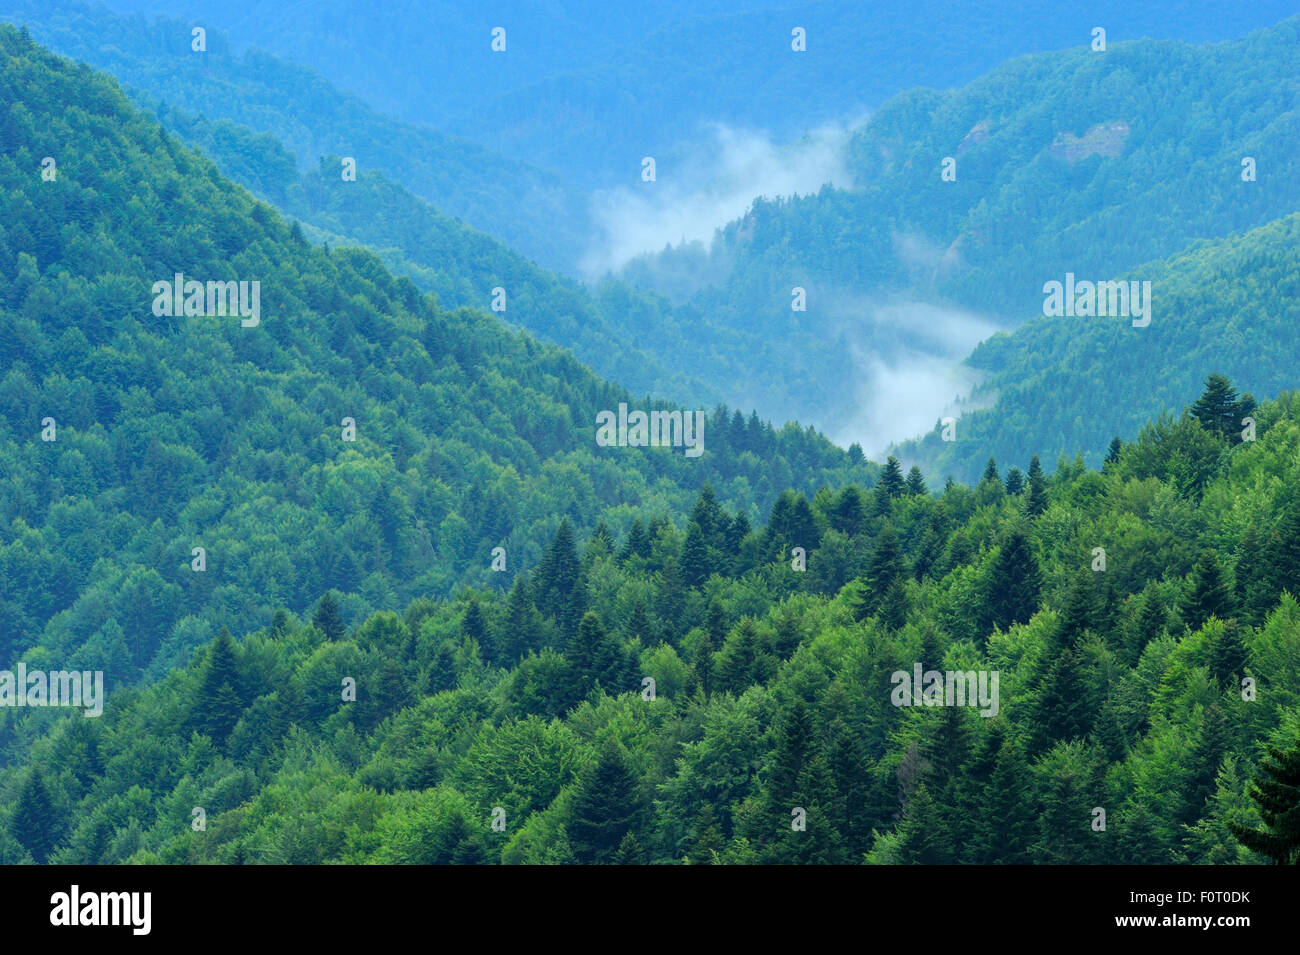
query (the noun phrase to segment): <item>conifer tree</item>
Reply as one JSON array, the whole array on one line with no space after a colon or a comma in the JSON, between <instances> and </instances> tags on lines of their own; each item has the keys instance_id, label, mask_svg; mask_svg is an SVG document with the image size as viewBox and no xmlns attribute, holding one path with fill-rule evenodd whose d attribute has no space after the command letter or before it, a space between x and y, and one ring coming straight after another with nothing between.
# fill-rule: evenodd
<instances>
[{"instance_id":1,"label":"conifer tree","mask_svg":"<svg viewBox=\"0 0 1300 955\"><path fill-rule=\"evenodd\" d=\"M899 840L897 862L904 865L941 865L955 862L953 844L939 808L922 782L909 800L898 828Z\"/></svg>"},{"instance_id":2,"label":"conifer tree","mask_svg":"<svg viewBox=\"0 0 1300 955\"><path fill-rule=\"evenodd\" d=\"M327 591L320 599L312 621L314 626L321 631L328 641L337 641L343 639L346 633L346 629L342 619L338 602L333 591Z\"/></svg>"},{"instance_id":3,"label":"conifer tree","mask_svg":"<svg viewBox=\"0 0 1300 955\"><path fill-rule=\"evenodd\" d=\"M1028 476L1028 497L1026 501L1026 513L1031 519L1040 515L1047 509L1048 504L1047 485L1038 456L1034 455L1031 460Z\"/></svg>"},{"instance_id":4,"label":"conifer tree","mask_svg":"<svg viewBox=\"0 0 1300 955\"><path fill-rule=\"evenodd\" d=\"M727 526L725 537L725 551L733 557L739 556L743 542L752 530L750 522L744 512L737 512Z\"/></svg>"},{"instance_id":5,"label":"conifer tree","mask_svg":"<svg viewBox=\"0 0 1300 955\"><path fill-rule=\"evenodd\" d=\"M1235 390L1226 376L1214 372L1206 380L1205 390L1192 406L1190 412L1201 424L1205 430L1226 438L1240 430L1239 417L1241 406Z\"/></svg>"},{"instance_id":6,"label":"conifer tree","mask_svg":"<svg viewBox=\"0 0 1300 955\"><path fill-rule=\"evenodd\" d=\"M1012 467L1008 472L1005 482L1007 495L1016 496L1023 492L1025 485L1023 472L1017 467Z\"/></svg>"},{"instance_id":7,"label":"conifer tree","mask_svg":"<svg viewBox=\"0 0 1300 955\"><path fill-rule=\"evenodd\" d=\"M1227 620L1233 616L1233 595L1214 550L1205 550L1194 567L1192 578L1192 588L1183 605L1183 617L1190 629L1197 630L1212 616Z\"/></svg>"},{"instance_id":8,"label":"conifer tree","mask_svg":"<svg viewBox=\"0 0 1300 955\"><path fill-rule=\"evenodd\" d=\"M892 499L903 495L906 491L906 485L899 461L893 455L889 456L880 476L877 487L885 496Z\"/></svg>"},{"instance_id":9,"label":"conifer tree","mask_svg":"<svg viewBox=\"0 0 1300 955\"><path fill-rule=\"evenodd\" d=\"M724 842L717 824L716 816L711 803L706 802L695 820L692 835L691 848L685 860L692 865L713 865L716 856L724 847Z\"/></svg>"},{"instance_id":10,"label":"conifer tree","mask_svg":"<svg viewBox=\"0 0 1300 955\"><path fill-rule=\"evenodd\" d=\"M792 799L796 796L798 780L813 753L816 743L813 734L812 719L807 706L802 699L796 699L792 705L777 717L776 738L767 786L770 807L774 816L788 815Z\"/></svg>"},{"instance_id":11,"label":"conifer tree","mask_svg":"<svg viewBox=\"0 0 1300 955\"><path fill-rule=\"evenodd\" d=\"M20 788L11 818L10 833L31 855L34 861L39 864L45 863L58 843L59 835L59 820L53 804L53 799L38 765L33 765Z\"/></svg>"},{"instance_id":12,"label":"conifer tree","mask_svg":"<svg viewBox=\"0 0 1300 955\"><path fill-rule=\"evenodd\" d=\"M1285 497L1277 524L1270 534L1265 548L1271 587L1265 598L1269 606L1257 609L1261 615L1266 615L1283 591L1289 592L1294 597L1300 598L1300 494L1292 492Z\"/></svg>"},{"instance_id":13,"label":"conifer tree","mask_svg":"<svg viewBox=\"0 0 1300 955\"><path fill-rule=\"evenodd\" d=\"M710 575L710 569L704 531L697 522L692 521L688 528L682 554L682 575L684 583L689 587L696 588L702 586Z\"/></svg>"},{"instance_id":14,"label":"conifer tree","mask_svg":"<svg viewBox=\"0 0 1300 955\"><path fill-rule=\"evenodd\" d=\"M648 557L650 553L650 543L645 526L640 517L634 519L623 547L618 556L621 563L632 557Z\"/></svg>"},{"instance_id":15,"label":"conifer tree","mask_svg":"<svg viewBox=\"0 0 1300 955\"><path fill-rule=\"evenodd\" d=\"M530 596L527 575L521 574L514 579L506 600L505 614L500 631L500 638L497 642L501 663L512 667L531 650L540 650L542 642L542 619Z\"/></svg>"},{"instance_id":16,"label":"conifer tree","mask_svg":"<svg viewBox=\"0 0 1300 955\"><path fill-rule=\"evenodd\" d=\"M894 632L901 630L906 624L910 607L905 583L901 576L892 581L882 597L877 610L880 624L889 631Z\"/></svg>"},{"instance_id":17,"label":"conifer tree","mask_svg":"<svg viewBox=\"0 0 1300 955\"><path fill-rule=\"evenodd\" d=\"M892 526L886 524L878 537L865 574L861 580L863 587L855 606L855 615L858 620L863 620L875 613L890 587L906 570L897 535Z\"/></svg>"},{"instance_id":18,"label":"conifer tree","mask_svg":"<svg viewBox=\"0 0 1300 955\"><path fill-rule=\"evenodd\" d=\"M973 861L982 864L1026 864L1030 862L1029 837L1035 817L1030 796L1029 767L1020 745L1008 735L1001 740L980 811L974 815Z\"/></svg>"},{"instance_id":19,"label":"conifer tree","mask_svg":"<svg viewBox=\"0 0 1300 955\"><path fill-rule=\"evenodd\" d=\"M1095 718L1083 678L1081 661L1076 650L1072 646L1060 653L1050 665L1040 687L1034 721L1032 753L1042 753L1058 742L1088 737Z\"/></svg>"},{"instance_id":20,"label":"conifer tree","mask_svg":"<svg viewBox=\"0 0 1300 955\"><path fill-rule=\"evenodd\" d=\"M850 536L860 533L865 523L867 511L866 501L860 489L851 484L836 495L829 513L831 528Z\"/></svg>"},{"instance_id":21,"label":"conifer tree","mask_svg":"<svg viewBox=\"0 0 1300 955\"><path fill-rule=\"evenodd\" d=\"M711 483L705 482L691 512L690 520L699 526L708 545L719 549L723 543L723 535L728 522L726 515L721 507L717 502Z\"/></svg>"},{"instance_id":22,"label":"conifer tree","mask_svg":"<svg viewBox=\"0 0 1300 955\"><path fill-rule=\"evenodd\" d=\"M1267 748L1270 755L1261 764L1262 775L1255 780L1249 795L1257 805L1264 829L1247 828L1234 820L1227 821L1230 831L1246 847L1273 860L1275 864L1300 865L1300 739L1285 751L1269 744Z\"/></svg>"},{"instance_id":23,"label":"conifer tree","mask_svg":"<svg viewBox=\"0 0 1300 955\"><path fill-rule=\"evenodd\" d=\"M218 747L222 747L243 712L242 683L237 665L234 644L228 630L224 627L210 647L201 682L195 698L192 718L195 728L210 737Z\"/></svg>"},{"instance_id":24,"label":"conifer tree","mask_svg":"<svg viewBox=\"0 0 1300 955\"><path fill-rule=\"evenodd\" d=\"M1001 480L994 457L990 457L987 463L982 476L981 481L996 482L1000 483Z\"/></svg>"},{"instance_id":25,"label":"conifer tree","mask_svg":"<svg viewBox=\"0 0 1300 955\"><path fill-rule=\"evenodd\" d=\"M726 614L718 598L714 596L706 612L705 626L704 628L709 635L713 646L720 647L725 643L728 631Z\"/></svg>"},{"instance_id":26,"label":"conifer tree","mask_svg":"<svg viewBox=\"0 0 1300 955\"><path fill-rule=\"evenodd\" d=\"M1202 817L1207 802L1214 793L1219 769L1227 749L1227 723L1221 707L1215 702L1205 709L1196 741L1192 748L1190 758L1191 774L1182 790L1183 800L1179 820L1185 825L1193 825Z\"/></svg>"},{"instance_id":27,"label":"conifer tree","mask_svg":"<svg viewBox=\"0 0 1300 955\"><path fill-rule=\"evenodd\" d=\"M623 667L621 647L616 640L607 633L595 611L588 611L583 617L565 652L570 674L570 703L577 702L586 696L597 682L613 695L624 689L619 685Z\"/></svg>"},{"instance_id":28,"label":"conifer tree","mask_svg":"<svg viewBox=\"0 0 1300 955\"><path fill-rule=\"evenodd\" d=\"M535 570L532 580L535 592L534 603L542 613L555 619L566 633L572 633L586 608L586 593L573 533L567 518L563 518L552 541Z\"/></svg>"},{"instance_id":29,"label":"conifer tree","mask_svg":"<svg viewBox=\"0 0 1300 955\"><path fill-rule=\"evenodd\" d=\"M615 854L612 864L619 865L646 865L646 855L643 847L633 831L629 831L623 838Z\"/></svg>"},{"instance_id":30,"label":"conifer tree","mask_svg":"<svg viewBox=\"0 0 1300 955\"><path fill-rule=\"evenodd\" d=\"M626 636L630 639L640 639L643 645L649 645L652 641L652 626L644 600L637 599L634 603L626 625Z\"/></svg>"},{"instance_id":31,"label":"conifer tree","mask_svg":"<svg viewBox=\"0 0 1300 955\"><path fill-rule=\"evenodd\" d=\"M994 563L986 587L986 602L988 623L1003 630L1016 623L1026 623L1037 610L1041 581L1038 563L1027 534L1022 528L1014 527L1006 536Z\"/></svg>"},{"instance_id":32,"label":"conifer tree","mask_svg":"<svg viewBox=\"0 0 1300 955\"><path fill-rule=\"evenodd\" d=\"M625 837L639 827L644 812L639 787L620 744L611 736L606 738L597 758L582 775L575 790L567 832L575 857L583 864L612 864Z\"/></svg>"},{"instance_id":33,"label":"conifer tree","mask_svg":"<svg viewBox=\"0 0 1300 955\"><path fill-rule=\"evenodd\" d=\"M1167 629L1169 621L1169 613L1156 588L1150 586L1141 597L1137 616L1127 646L1127 656L1130 666L1136 666L1146 645L1158 637Z\"/></svg>"},{"instance_id":34,"label":"conifer tree","mask_svg":"<svg viewBox=\"0 0 1300 955\"><path fill-rule=\"evenodd\" d=\"M919 466L913 465L910 469L906 481L907 493L914 496L925 496L928 492L924 478Z\"/></svg>"},{"instance_id":35,"label":"conifer tree","mask_svg":"<svg viewBox=\"0 0 1300 955\"><path fill-rule=\"evenodd\" d=\"M1213 643L1210 665L1211 676L1222 686L1235 684L1244 674L1248 658L1248 650L1243 639L1242 627L1234 618L1223 622L1222 626Z\"/></svg>"},{"instance_id":36,"label":"conifer tree","mask_svg":"<svg viewBox=\"0 0 1300 955\"><path fill-rule=\"evenodd\" d=\"M496 657L493 641L485 621L484 616L477 600L472 600L466 610L462 619L461 632L464 638L473 640L478 644L480 656L484 663L491 663L495 661Z\"/></svg>"}]
</instances>

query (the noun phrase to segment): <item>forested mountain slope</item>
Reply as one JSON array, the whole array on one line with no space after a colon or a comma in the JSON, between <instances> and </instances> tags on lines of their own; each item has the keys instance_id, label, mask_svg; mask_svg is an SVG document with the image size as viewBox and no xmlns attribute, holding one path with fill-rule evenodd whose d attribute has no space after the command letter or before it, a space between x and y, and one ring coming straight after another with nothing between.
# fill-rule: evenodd
<instances>
[{"instance_id":1,"label":"forested mountain slope","mask_svg":"<svg viewBox=\"0 0 1300 955\"><path fill-rule=\"evenodd\" d=\"M51 4L29 0L13 0L0 11L0 19L27 26L39 43L113 74L144 106L169 105L214 121L225 119L272 136L297 157L304 171L315 168L319 156L353 156L360 170L381 170L450 215L460 218L552 268L571 266L585 248L585 193L566 186L556 175L439 130L405 123L380 113L358 97L342 93L310 68L280 59L259 49L236 52L220 29L206 28L204 53L192 50L192 24L173 18L114 14L104 7L66 0Z\"/></svg>"},{"instance_id":2,"label":"forested mountain slope","mask_svg":"<svg viewBox=\"0 0 1300 955\"><path fill-rule=\"evenodd\" d=\"M688 309L676 309L662 296L610 279L592 287L543 269L499 241L444 214L376 171L359 171L354 181L344 181L339 157L323 157L317 168L301 174L290 154L271 137L225 121L215 123L165 106L156 114L164 126L211 157L223 172L293 217L312 226L308 234L333 243L363 244L373 249L393 272L409 276L422 290L435 292L443 307L489 307L498 288L504 293L497 316L569 351L603 377L621 382L636 393L714 404L721 390L699 378L689 378L680 371L679 353L687 347L711 353L740 352L745 339L757 347L754 337L743 331L713 329Z\"/></svg>"},{"instance_id":3,"label":"forested mountain slope","mask_svg":"<svg viewBox=\"0 0 1300 955\"><path fill-rule=\"evenodd\" d=\"M722 229L710 249L681 250L630 266L627 274L641 284L691 293L690 304L717 324L746 329L782 346L738 358L750 393L774 395L770 413L815 421L837 437L851 437L861 408L897 400L875 367L904 368L918 340L929 355L946 357L961 326L950 314L969 310L1009 328L1042 311L1046 281L1064 281L1067 272L1088 280L1108 279L1180 252L1199 239L1219 238L1266 224L1300 209L1300 80L1295 69L1300 17L1236 41L1198 47L1174 41L1115 42L1099 53L1087 47L1013 60L967 86L951 91L912 90L887 102L855 137L851 149L855 190L826 188L813 197L758 202L748 215ZM792 311L795 287L806 289L806 312ZM943 180L944 157L955 160L955 181ZM1253 160L1254 180L1246 181L1245 159Z\"/></svg>"},{"instance_id":4,"label":"forested mountain slope","mask_svg":"<svg viewBox=\"0 0 1300 955\"><path fill-rule=\"evenodd\" d=\"M1261 820L1248 792L1269 743L1287 749L1300 733L1300 554L1300 395L1260 406L1257 441L1232 443L1208 409L1146 428L1099 473L1070 465L1048 478L1031 461L1029 481L1006 460L974 489L952 484L937 496L891 465L876 489L782 495L764 527L750 530L705 489L682 528L633 524L620 540L601 528L581 542L562 524L543 558L503 596L464 592L452 601L421 599L346 629L329 594L309 618L285 613L237 642L222 634L201 658L140 693L112 693L102 718L5 709L0 724L13 765L0 774L0 858L4 861L226 863L712 863L1228 863L1265 861L1241 843ZM965 705L932 706L898 688L917 669L972 673L982 690ZM792 547L806 548L806 570L791 560Z\"/></svg>"},{"instance_id":5,"label":"forested mountain slope","mask_svg":"<svg viewBox=\"0 0 1300 955\"><path fill-rule=\"evenodd\" d=\"M1292 386L1300 353L1300 213L1228 239L1196 243L1185 253L1137 268L1122 277L1151 281L1153 309L1149 326L1137 327L1126 317L1037 316L1010 334L1001 333L979 346L968 362L987 376L971 398L974 408L961 415L955 426L955 440L944 442L942 424L921 440L901 444L895 452L908 463L917 462L929 473L950 474L973 481L989 457L1020 459L1034 452L1049 460L1083 451L1087 462L1099 467L1107 442L1115 435L1132 433L1143 421L1191 402L1203 387L1202 369L1214 366L1255 396L1273 396ZM1234 424L1238 432L1244 429L1240 414Z\"/></svg>"},{"instance_id":6,"label":"forested mountain slope","mask_svg":"<svg viewBox=\"0 0 1300 955\"><path fill-rule=\"evenodd\" d=\"M660 296L611 280L590 288L539 267L518 251L432 206L363 161L357 168L355 181L344 181L341 157L331 152L307 169L276 135L311 155L340 145L328 113L319 117L315 98L329 96L315 84L280 82L284 69L262 71L233 104L212 98L239 73L237 61L224 61L232 76L206 69L180 75L157 68L159 35L176 36L182 25L169 20L143 31L136 20L63 3L54 9L21 8L21 19L59 51L106 67L122 80L136 105L154 114L165 127L212 158L223 173L288 214L316 227L310 238L371 246L394 272L410 276L422 290L436 292L443 307L487 307L496 288L506 290L504 319L567 349L606 378L621 382L634 392L714 404L721 396L718 388L680 370L678 356L685 350L718 355L743 354L761 344L745 330L714 329L693 309L675 309ZM487 178L498 209L489 216L465 215L470 221L494 223L506 216L501 233L534 248L517 230L527 197L510 189L531 189L467 154L473 172L448 163L436 152L428 155L448 180L434 192L453 210L463 210L481 175ZM556 207L547 212L547 242L585 216L585 203L571 195L564 216ZM265 113L245 109L250 91L274 92L276 121L242 125L246 117ZM388 148L384 128L370 131ZM422 177L413 174L410 187L417 189ZM304 127L316 138L302 138Z\"/></svg>"},{"instance_id":7,"label":"forested mountain slope","mask_svg":"<svg viewBox=\"0 0 1300 955\"><path fill-rule=\"evenodd\" d=\"M717 407L697 432L703 449L598 446L597 413L647 406L557 349L504 326L486 311L440 309L366 250L313 247L273 209L221 177L213 165L131 107L112 79L49 54L12 26L0 26L0 307L6 337L0 348L0 653L105 671L118 687L143 673L159 676L225 624L239 633L265 623L277 606L302 612L328 587L340 589L346 620L469 582L504 589L515 572L534 563L562 518L588 529L601 517L621 532L637 513L682 513L706 480L728 504L756 519L782 491L871 480L876 468L795 424L777 431L754 415ZM247 314L167 314L154 287L178 274L191 281L245 283ZM489 570L495 547L507 549L507 572Z\"/></svg>"},{"instance_id":8,"label":"forested mountain slope","mask_svg":"<svg viewBox=\"0 0 1300 955\"><path fill-rule=\"evenodd\" d=\"M112 9L185 13L229 33L237 48L259 47L312 67L386 113L462 135L509 155L555 170L582 187L633 181L643 155L654 155L666 170L706 140L710 123L767 130L781 144L825 123L846 121L906 88L959 86L1017 55L1077 46L1100 24L1117 40L1157 37L1203 42L1238 36L1296 13L1290 0L1259 0L1246 6L1229 0L1167 0L1137 5L1122 0L1097 0L1085 7L1062 0L1010 0L962 5L959 15L948 0L862 4L851 0L755 3L744 0L662 0L653 4L612 6L602 0L506 0L471 8L445 0L415 3L390 0L357 5L341 0L290 5L268 0L111 0ZM491 51L492 29L506 30L506 50ZM792 51L792 29L805 30L806 51Z\"/></svg>"}]
</instances>

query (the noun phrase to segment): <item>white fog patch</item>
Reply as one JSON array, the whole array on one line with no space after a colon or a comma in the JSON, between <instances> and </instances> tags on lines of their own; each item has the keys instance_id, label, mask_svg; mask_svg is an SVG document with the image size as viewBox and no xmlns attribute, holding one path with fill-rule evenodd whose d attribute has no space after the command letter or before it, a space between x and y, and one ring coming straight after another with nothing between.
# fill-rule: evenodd
<instances>
[{"instance_id":1,"label":"white fog patch","mask_svg":"<svg viewBox=\"0 0 1300 955\"><path fill-rule=\"evenodd\" d=\"M857 441L868 456L878 456L893 443L926 433L945 415L959 416L958 408L968 411L975 407L966 400L981 380L981 374L961 363L979 343L1003 327L992 318L950 307L897 299L888 303L845 305L840 328L849 344L856 370L853 392L854 403L830 437L842 446Z\"/></svg>"},{"instance_id":2,"label":"white fog patch","mask_svg":"<svg viewBox=\"0 0 1300 955\"><path fill-rule=\"evenodd\" d=\"M615 271L640 254L660 252L666 245L697 241L709 244L718 228L744 215L758 196L771 198L813 194L826 184L851 189L853 180L845 162L848 139L861 120L846 124L823 126L787 146L774 144L766 133L713 124L710 128L710 140L681 160L656 166L656 181L595 193L591 207L596 240L579 265L584 274L593 278Z\"/></svg>"}]
</instances>

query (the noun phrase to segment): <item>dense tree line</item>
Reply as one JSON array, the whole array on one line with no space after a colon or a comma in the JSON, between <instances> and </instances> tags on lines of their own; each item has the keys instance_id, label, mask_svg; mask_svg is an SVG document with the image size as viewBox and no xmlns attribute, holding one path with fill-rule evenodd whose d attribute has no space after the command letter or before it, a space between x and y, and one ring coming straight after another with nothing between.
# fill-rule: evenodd
<instances>
[{"instance_id":1,"label":"dense tree line","mask_svg":"<svg viewBox=\"0 0 1300 955\"><path fill-rule=\"evenodd\" d=\"M600 410L660 407L599 379L574 358L475 309L443 310L408 279L393 277L371 252L311 245L273 209L220 177L213 165L130 107L113 81L46 53L10 26L0 27L0 212L0 312L8 335L0 371L0 602L0 655L104 670L115 683L160 675L227 626L236 634L263 625L278 606L304 613L324 589L336 589L347 621L467 584L507 590L516 569L535 562L563 519L585 532L601 520L622 535L636 516L682 512L707 480L723 501L755 520L783 490L870 479L875 467L794 423L778 428L738 409L716 406L705 415L702 456L687 459L680 448L601 448L594 440ZM258 327L244 328L237 317L155 317L151 287L179 271L195 279L260 281L262 314ZM505 573L491 570L496 547L505 548ZM42 159L53 153L55 178L42 179Z\"/></svg>"},{"instance_id":2,"label":"dense tree line","mask_svg":"<svg viewBox=\"0 0 1300 955\"><path fill-rule=\"evenodd\" d=\"M1156 424L1119 448L1101 473L1068 463L1049 476L1032 460L1029 483L1010 491L995 461L976 488L951 483L936 495L903 479L892 461L877 486L780 495L761 527L723 506L707 486L680 523L661 516L616 535L602 522L582 540L563 522L542 555L504 594L470 588L345 626L330 592L307 618L280 610L270 624L235 641L223 632L198 659L137 694L114 698L100 720L26 713L16 727L28 749L0 778L3 858L68 862L731 863L1226 863L1295 858L1295 767L1300 737L1300 563L1293 559L1300 523L1300 394L1258 407L1258 440L1236 443L1188 413L1173 427ZM997 670L1002 688L996 716L965 706L896 706L893 671L938 670ZM1186 482L1187 434L1213 451L1202 483ZM192 827L193 809L204 809L206 828ZM790 554L805 548L805 570Z\"/></svg>"}]
</instances>

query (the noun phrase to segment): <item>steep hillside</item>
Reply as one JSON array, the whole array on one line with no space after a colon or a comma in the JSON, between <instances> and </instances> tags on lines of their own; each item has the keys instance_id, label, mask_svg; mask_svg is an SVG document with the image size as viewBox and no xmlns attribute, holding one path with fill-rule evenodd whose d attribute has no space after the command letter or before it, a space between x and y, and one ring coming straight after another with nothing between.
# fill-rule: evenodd
<instances>
[{"instance_id":1,"label":"steep hillside","mask_svg":"<svg viewBox=\"0 0 1300 955\"><path fill-rule=\"evenodd\" d=\"M227 36L216 28L206 28L204 53L192 50L191 24L172 18L117 15L102 7L64 0L51 4L29 0L15 0L0 10L0 19L28 27L39 43L111 73L147 105L169 104L216 121L225 119L275 137L309 170L324 155L353 156L360 170L383 170L418 195L552 268L571 266L585 248L585 193L566 187L556 175L429 127L411 125L381 114L358 97L342 93L314 71L255 49L235 53Z\"/></svg>"},{"instance_id":2,"label":"steep hillside","mask_svg":"<svg viewBox=\"0 0 1300 955\"><path fill-rule=\"evenodd\" d=\"M516 571L533 564L563 518L588 528L601 516L619 531L638 514L682 515L703 482L711 481L721 499L756 518L788 486L807 491L873 475L876 469L795 424L777 431L754 416L718 407L695 430L702 447L648 448L600 444L597 414L647 406L563 353L472 309L444 311L366 251L312 246L271 208L221 177L213 165L131 107L112 80L45 52L18 30L1 26L0 54L0 310L7 333L0 355L0 618L0 653L106 670L116 682L165 671L224 624L240 632L265 623L277 606L302 611L328 587L341 589L346 620L468 583L505 588ZM224 282L243 283L240 315L207 307ZM165 286L177 276L206 284L177 311ZM495 547L507 549L507 572L490 571Z\"/></svg>"},{"instance_id":3,"label":"steep hillside","mask_svg":"<svg viewBox=\"0 0 1300 955\"><path fill-rule=\"evenodd\" d=\"M0 741L15 764L0 770L0 861L76 863L376 863L1229 864L1267 861L1251 781L1262 777L1266 743L1294 753L1300 733L1300 561L1300 395L1260 407L1258 440L1234 445L1193 417L1147 428L1100 473L1070 467L1049 478L950 486L937 496L891 472L876 489L781 497L761 530L744 527L706 491L697 500L686 532L633 525L621 541L600 530L580 545L563 525L538 566L505 597L463 593L456 602L424 600L345 629L327 596L309 621L286 613L237 642L222 634L199 659L138 694L111 693L103 716L0 710ZM940 705L968 673L971 694ZM788 560L795 543L808 549L805 571ZM1204 479L1193 487L1182 480L1189 462Z\"/></svg>"},{"instance_id":4,"label":"steep hillside","mask_svg":"<svg viewBox=\"0 0 1300 955\"><path fill-rule=\"evenodd\" d=\"M593 289L541 268L495 239L444 214L376 171L359 171L355 181L343 181L339 157L323 157L317 168L301 174L292 155L271 137L225 121L213 122L172 107L159 107L155 113L164 126L211 157L223 172L287 214L311 226L310 236L332 243L364 244L373 249L395 273L409 276L422 290L435 292L443 307L490 307L497 287L506 293L497 317L567 349L603 377L619 381L634 392L714 405L721 398L718 387L682 373L679 355L688 340L705 352L737 351L744 332L716 332L700 322L690 323L662 297L610 279Z\"/></svg>"},{"instance_id":5,"label":"steep hillside","mask_svg":"<svg viewBox=\"0 0 1300 955\"><path fill-rule=\"evenodd\" d=\"M1048 460L1082 451L1088 464L1098 466L1112 436L1133 433L1143 421L1191 402L1203 386L1206 367L1223 371L1244 390L1260 397L1274 395L1291 386L1300 352L1300 217L1299 213L1230 239L1197 243L1185 253L1135 269L1122 279L1151 281L1151 324L1137 328L1125 317L1036 316L1011 334L1001 333L978 347L968 362L986 376L955 426L955 440L944 442L942 424L921 440L901 444L895 452L908 463L917 462L929 473L951 474L963 480L975 480L991 455L998 460L1022 460L1036 452Z\"/></svg>"},{"instance_id":6,"label":"steep hillside","mask_svg":"<svg viewBox=\"0 0 1300 955\"><path fill-rule=\"evenodd\" d=\"M631 182L644 155L655 155L666 169L699 145L709 123L765 129L784 143L827 121L843 121L911 86L948 87L966 83L1013 56L1079 45L1099 23L1108 27L1113 40L1159 37L1205 42L1239 36L1297 12L1290 0L1264 0L1246 5L1227 0L1165 0L1136 6L1123 0L1096 0L1085 7L1062 0L1013 0L965 5L957 16L949 0L864 4L847 0L757 4L743 0L666 0L641 6L585 0L504 0L480 8L443 0L415 3L386 0L360 6L340 0L291 5L268 0L111 0L114 9L177 12L228 32L237 48L260 47L313 68L387 113L463 135L522 160L561 172L575 186ZM506 29L506 51L494 54L489 45L493 27ZM793 28L806 31L806 52L791 51Z\"/></svg>"},{"instance_id":7,"label":"steep hillside","mask_svg":"<svg viewBox=\"0 0 1300 955\"><path fill-rule=\"evenodd\" d=\"M1237 41L1201 47L1167 41L1111 43L1104 53L1084 48L1015 60L957 91L909 91L882 107L852 142L855 191L827 188L808 198L757 203L748 215L723 229L710 249L688 249L636 264L627 274L649 287L694 288L689 304L718 324L757 332L772 348L739 359L747 393L775 395L768 413L815 421L838 438L863 437L876 421L918 402L938 402L920 431L934 420L959 383L943 381L947 394L891 393L896 376L964 356L983 327L1014 326L1042 308L1044 282L1064 280L1067 271L1091 280L1109 278L1181 251L1191 243L1261 226L1300 209L1300 81L1294 69L1300 17ZM806 312L792 312L794 287L806 289ZM955 159L955 181L943 180L943 158ZM1244 180L1246 157L1254 161L1254 181Z\"/></svg>"}]
</instances>

